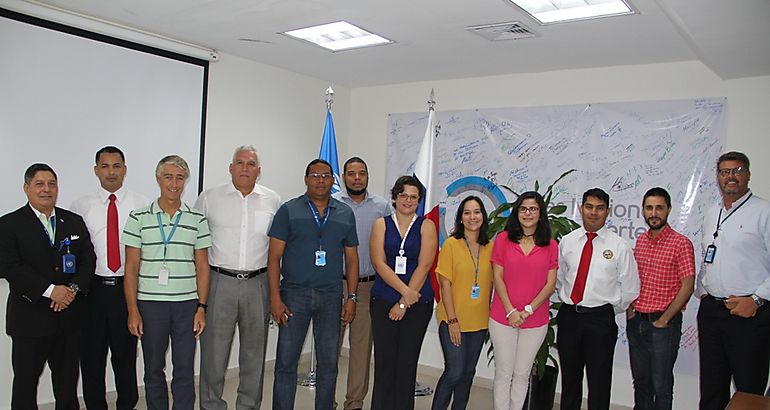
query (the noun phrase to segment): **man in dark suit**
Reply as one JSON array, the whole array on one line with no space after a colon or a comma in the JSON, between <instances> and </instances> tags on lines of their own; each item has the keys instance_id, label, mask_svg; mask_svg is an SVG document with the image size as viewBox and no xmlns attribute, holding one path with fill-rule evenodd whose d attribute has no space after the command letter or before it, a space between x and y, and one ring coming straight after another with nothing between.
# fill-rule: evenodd
<instances>
[{"instance_id":1,"label":"man in dark suit","mask_svg":"<svg viewBox=\"0 0 770 410\"><path fill-rule=\"evenodd\" d=\"M95 268L95 255L88 231L81 217L69 211L55 207L58 192L57 175L47 164L33 164L25 171L23 188L29 203L13 212L0 217L0 277L6 279L10 286L6 314L6 331L12 340L12 366L14 374L11 409L36 409L38 381L46 362L50 368L57 410L73 410L79 408L77 390L80 329L85 317L85 305L81 295L86 293Z\"/></svg>"}]
</instances>

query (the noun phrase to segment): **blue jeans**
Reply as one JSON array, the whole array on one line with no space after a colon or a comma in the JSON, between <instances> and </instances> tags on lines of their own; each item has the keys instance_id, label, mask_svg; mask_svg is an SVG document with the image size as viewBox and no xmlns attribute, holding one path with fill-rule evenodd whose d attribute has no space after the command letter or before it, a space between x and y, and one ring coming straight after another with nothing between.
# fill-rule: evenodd
<instances>
[{"instance_id":1,"label":"blue jeans","mask_svg":"<svg viewBox=\"0 0 770 410\"><path fill-rule=\"evenodd\" d=\"M333 409L338 369L338 346L341 320L340 319L342 303L341 292L322 292L311 289L281 289L282 301L293 315L289 318L287 326L280 326L277 345L273 392L273 410L294 409L297 380L297 367L310 322L313 321L313 333L317 363L316 373L317 379L315 394L315 409Z\"/></svg>"},{"instance_id":2,"label":"blue jeans","mask_svg":"<svg viewBox=\"0 0 770 410\"><path fill-rule=\"evenodd\" d=\"M634 317L627 321L627 334L629 345L629 354L634 388L635 410L672 409L674 379L673 374L673 369L677 356L681 337L682 319L682 313L677 314L673 317L666 328L657 328L652 324L660 315L654 315L648 318L643 318L639 312Z\"/></svg>"},{"instance_id":3,"label":"blue jeans","mask_svg":"<svg viewBox=\"0 0 770 410\"><path fill-rule=\"evenodd\" d=\"M445 369L437 384L432 404L432 410L447 409L452 399L452 410L464 410L467 405L477 365L487 331L486 329L472 332L461 332L461 343L459 347L452 344L447 323L442 321L439 326L439 338L445 361Z\"/></svg>"}]
</instances>

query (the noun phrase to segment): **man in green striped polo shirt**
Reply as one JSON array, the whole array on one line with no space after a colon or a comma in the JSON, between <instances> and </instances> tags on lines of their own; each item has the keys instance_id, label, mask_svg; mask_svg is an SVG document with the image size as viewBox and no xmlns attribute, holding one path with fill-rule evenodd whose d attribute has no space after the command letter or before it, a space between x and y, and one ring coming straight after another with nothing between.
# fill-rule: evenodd
<instances>
[{"instance_id":1,"label":"man in green striped polo shirt","mask_svg":"<svg viewBox=\"0 0 770 410\"><path fill-rule=\"evenodd\" d=\"M206 323L205 313L209 287L209 270L207 249L211 246L209 227L204 214L183 203L181 197L189 175L189 168L185 160L175 154L162 158L156 168L156 177L160 190L160 198L145 207L131 212L125 226L121 240L126 247L124 290L128 309L128 326L130 332L141 339L145 368L144 372L145 394L148 409L168 409L168 394L164 370L166 352L171 338L173 371L172 390L174 409L193 409L195 400L194 381L194 359L196 339L204 330Z\"/></svg>"}]
</instances>

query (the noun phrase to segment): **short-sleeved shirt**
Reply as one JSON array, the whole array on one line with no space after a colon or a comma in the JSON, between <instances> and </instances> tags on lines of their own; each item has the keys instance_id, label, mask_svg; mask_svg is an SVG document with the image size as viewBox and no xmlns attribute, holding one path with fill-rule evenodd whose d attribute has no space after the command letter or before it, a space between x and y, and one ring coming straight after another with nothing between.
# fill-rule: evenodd
<instances>
[{"instance_id":1,"label":"short-sleeved shirt","mask_svg":"<svg viewBox=\"0 0 770 410\"><path fill-rule=\"evenodd\" d=\"M445 240L439 253L436 274L448 279L452 284L452 300L454 308L460 327L461 332L470 332L487 329L489 315L490 299L492 288L492 266L490 260L493 247L492 241L482 246L478 257L478 278L476 279L474 261L477 257L476 252L472 255L464 239L450 237ZM439 323L448 319L443 300L437 305L436 314ZM475 279L479 287L479 294L477 298L471 298L471 292Z\"/></svg>"},{"instance_id":2,"label":"short-sleeved shirt","mask_svg":"<svg viewBox=\"0 0 770 410\"><path fill-rule=\"evenodd\" d=\"M558 244L553 240L545 247L535 245L529 253L525 255L518 243L513 242L509 239L507 231L503 231L496 236L491 258L492 263L503 268L503 280L506 286L508 297L513 307L520 311L533 300L546 284L549 270L558 269ZM533 328L542 326L547 324L549 320L549 301L547 300L531 314L519 328ZM505 308L496 290L490 310L490 318L504 325L508 325Z\"/></svg>"},{"instance_id":3,"label":"short-sleeved shirt","mask_svg":"<svg viewBox=\"0 0 770 410\"><path fill-rule=\"evenodd\" d=\"M198 298L194 254L195 250L211 247L211 239L208 223L203 213L183 203L175 214L171 217L161 209L156 200L146 207L135 210L130 213L121 238L121 243L126 246L141 249L137 298L146 301L186 301ZM167 285L159 285L159 273L164 264L169 272L169 280ZM169 242L164 255L164 244L159 228L158 217L160 217L165 236ZM178 214L179 221L173 235L169 238Z\"/></svg>"},{"instance_id":4,"label":"short-sleeved shirt","mask_svg":"<svg viewBox=\"0 0 770 410\"><path fill-rule=\"evenodd\" d=\"M695 277L695 265L693 245L688 238L672 229L669 225L665 225L661 231L655 238L651 237L649 230L637 238L634 254L638 269L641 286L639 296L632 304L635 310L646 313L665 311L676 296L682 285L681 280L687 277Z\"/></svg>"},{"instance_id":5,"label":"short-sleeved shirt","mask_svg":"<svg viewBox=\"0 0 770 410\"><path fill-rule=\"evenodd\" d=\"M406 274L396 276L407 285L410 281L412 276L418 265L421 247L421 227L425 218L417 217L407 233L404 242L404 255L407 259L406 268ZM386 262L390 269L395 270L395 259L399 254L402 238L398 228L391 215L384 218L385 227L384 240L384 247ZM375 279L375 283L372 288L372 298L382 300L394 304L401 298L401 294L385 282L378 273ZM433 304L434 292L427 277L420 291L419 303Z\"/></svg>"},{"instance_id":6,"label":"short-sleeved shirt","mask_svg":"<svg viewBox=\"0 0 770 410\"><path fill-rule=\"evenodd\" d=\"M310 206L315 207L306 193L283 204L275 214L268 236L285 242L285 247L281 262L281 289L312 289L331 292L342 292L344 248L358 246L355 217L350 207L331 197L324 215L318 215L318 223L326 221L320 230ZM326 266L316 266L316 253L319 249L326 252Z\"/></svg>"}]
</instances>

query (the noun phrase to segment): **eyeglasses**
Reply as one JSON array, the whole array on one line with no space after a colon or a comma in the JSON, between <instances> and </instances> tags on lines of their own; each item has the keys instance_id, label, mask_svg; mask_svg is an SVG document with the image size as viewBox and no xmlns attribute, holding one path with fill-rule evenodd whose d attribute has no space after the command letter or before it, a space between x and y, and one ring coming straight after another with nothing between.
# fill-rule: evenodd
<instances>
[{"instance_id":1,"label":"eyeglasses","mask_svg":"<svg viewBox=\"0 0 770 410\"><path fill-rule=\"evenodd\" d=\"M743 174L748 171L747 169L742 166L734 168L731 169L729 168L718 169L718 175L721 177L726 177L731 175L731 174L735 176L739 176Z\"/></svg>"},{"instance_id":2,"label":"eyeglasses","mask_svg":"<svg viewBox=\"0 0 770 410\"><path fill-rule=\"evenodd\" d=\"M320 180L324 180L328 179L333 178L333 175L328 173L311 173L306 176L313 179Z\"/></svg>"},{"instance_id":3,"label":"eyeglasses","mask_svg":"<svg viewBox=\"0 0 770 410\"><path fill-rule=\"evenodd\" d=\"M525 207L523 206L518 208L518 212L521 214L526 214L528 213L535 214L539 213L540 208L535 206L529 207Z\"/></svg>"},{"instance_id":4,"label":"eyeglasses","mask_svg":"<svg viewBox=\"0 0 770 410\"><path fill-rule=\"evenodd\" d=\"M417 201L421 198L417 195L410 195L406 193L402 192L397 195L398 198L407 201Z\"/></svg>"}]
</instances>

